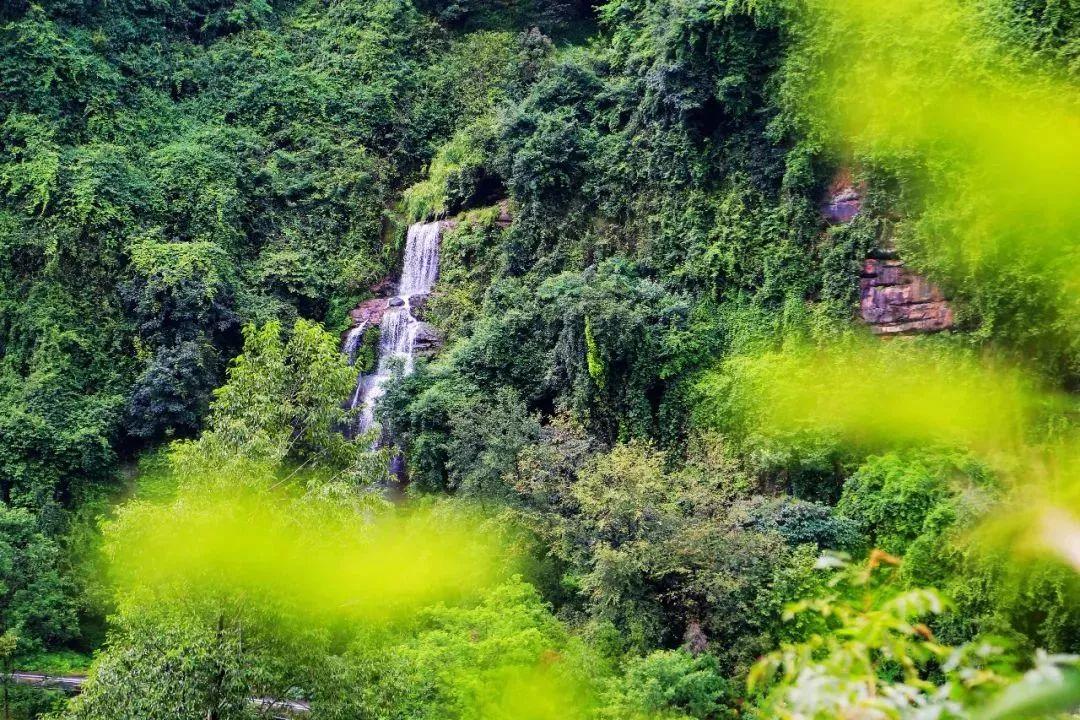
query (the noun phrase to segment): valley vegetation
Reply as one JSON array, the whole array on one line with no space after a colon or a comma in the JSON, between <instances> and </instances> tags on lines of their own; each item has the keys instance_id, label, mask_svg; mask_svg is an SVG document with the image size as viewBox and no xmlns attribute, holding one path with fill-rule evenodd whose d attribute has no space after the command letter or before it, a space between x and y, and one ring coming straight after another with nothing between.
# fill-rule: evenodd
<instances>
[{"instance_id":1,"label":"valley vegetation","mask_svg":"<svg viewBox=\"0 0 1080 720\"><path fill-rule=\"evenodd\" d=\"M1076 394L1080 386L1080 201L1080 9L1069 1L588 0L9 0L0 7L0 647L5 717L62 720L222 720L270 716L253 698L300 702L314 719L592 718L599 720L1066 717L1080 705L1080 450ZM340 349L353 309L399 273L409 225L443 219L439 277L422 317L440 332L441 348L395 378L375 410L379 430L349 438L356 374L374 369L379 338L367 334L352 366ZM944 333L877 338L858 320L863 262L895 255L943 289L956 320ZM78 697L6 682L14 669L90 674ZM842 177L861 203L853 220L827 222L821 204ZM393 456L409 479L402 498L388 499Z\"/></svg>"}]
</instances>

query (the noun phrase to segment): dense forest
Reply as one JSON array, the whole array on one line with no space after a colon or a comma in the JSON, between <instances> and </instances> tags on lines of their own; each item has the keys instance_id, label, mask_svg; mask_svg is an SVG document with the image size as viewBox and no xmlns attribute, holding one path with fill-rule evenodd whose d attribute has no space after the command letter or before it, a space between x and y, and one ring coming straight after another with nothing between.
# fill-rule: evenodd
<instances>
[{"instance_id":1,"label":"dense forest","mask_svg":"<svg viewBox=\"0 0 1080 720\"><path fill-rule=\"evenodd\" d=\"M925 719L1067 718L1080 711L1080 4L1070 0L7 0L0 4L0 666L4 720L220 720L283 717L372 720ZM24 672L78 678L79 688L26 684Z\"/></svg>"}]
</instances>

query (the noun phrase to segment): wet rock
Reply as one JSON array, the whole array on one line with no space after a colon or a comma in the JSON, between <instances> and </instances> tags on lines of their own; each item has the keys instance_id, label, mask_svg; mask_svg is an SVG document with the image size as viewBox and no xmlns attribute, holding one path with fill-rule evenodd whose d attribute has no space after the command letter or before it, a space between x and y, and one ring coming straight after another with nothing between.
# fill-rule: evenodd
<instances>
[{"instance_id":1,"label":"wet rock","mask_svg":"<svg viewBox=\"0 0 1080 720\"><path fill-rule=\"evenodd\" d=\"M350 313L354 326L358 326L362 324L373 325L378 325L380 322L388 304L386 299L376 297L362 302L354 309Z\"/></svg>"},{"instance_id":2,"label":"wet rock","mask_svg":"<svg viewBox=\"0 0 1080 720\"><path fill-rule=\"evenodd\" d=\"M387 276L368 289L376 296L385 298L396 296L398 284L396 280L389 276Z\"/></svg>"},{"instance_id":3,"label":"wet rock","mask_svg":"<svg viewBox=\"0 0 1080 720\"><path fill-rule=\"evenodd\" d=\"M410 297L410 308L413 316L419 320L423 320L430 295L427 292L422 294L418 294Z\"/></svg>"},{"instance_id":4,"label":"wet rock","mask_svg":"<svg viewBox=\"0 0 1080 720\"><path fill-rule=\"evenodd\" d=\"M393 296L387 302L388 307L398 307L403 306L405 302L404 299L398 296Z\"/></svg>"}]
</instances>

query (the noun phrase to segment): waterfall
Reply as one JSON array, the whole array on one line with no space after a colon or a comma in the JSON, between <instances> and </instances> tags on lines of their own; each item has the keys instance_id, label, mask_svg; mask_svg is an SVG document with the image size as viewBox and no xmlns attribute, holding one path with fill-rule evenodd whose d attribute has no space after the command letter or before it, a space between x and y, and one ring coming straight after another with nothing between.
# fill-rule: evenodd
<instances>
[{"instance_id":1,"label":"waterfall","mask_svg":"<svg viewBox=\"0 0 1080 720\"><path fill-rule=\"evenodd\" d=\"M342 346L342 352L347 356L349 366L354 365L357 359L357 352L365 330L368 326L368 322L364 320L348 332Z\"/></svg>"},{"instance_id":2,"label":"waterfall","mask_svg":"<svg viewBox=\"0 0 1080 720\"><path fill-rule=\"evenodd\" d=\"M406 376L414 370L414 343L419 322L412 314L412 298L430 293L438 276L439 260L440 222L413 224L408 231L404 262L397 296L389 300L381 319L377 366L374 373L360 376L349 409L361 408L355 430L358 435L368 430L374 422L374 408L385 392L385 383L393 377L397 367ZM350 362L355 362L355 355L365 323L361 324L348 334L343 345L343 351L349 354Z\"/></svg>"}]
</instances>

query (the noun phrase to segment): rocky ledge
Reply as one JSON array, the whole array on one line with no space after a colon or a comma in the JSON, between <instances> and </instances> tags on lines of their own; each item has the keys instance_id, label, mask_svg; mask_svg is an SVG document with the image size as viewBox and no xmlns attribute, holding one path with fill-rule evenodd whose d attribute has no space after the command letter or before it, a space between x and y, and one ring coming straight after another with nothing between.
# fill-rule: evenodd
<instances>
[{"instance_id":1,"label":"rocky ledge","mask_svg":"<svg viewBox=\"0 0 1080 720\"><path fill-rule=\"evenodd\" d=\"M434 326L427 322L419 321L417 324L413 340L413 349L416 354L423 355L429 355L433 354L439 350L443 343L443 337L440 331Z\"/></svg>"},{"instance_id":2,"label":"rocky ledge","mask_svg":"<svg viewBox=\"0 0 1080 720\"><path fill-rule=\"evenodd\" d=\"M821 215L831 224L841 224L849 222L861 211L861 200L866 188L855 184L850 171L845 168L839 171L827 190L826 195L820 207Z\"/></svg>"},{"instance_id":3,"label":"rocky ledge","mask_svg":"<svg viewBox=\"0 0 1080 720\"><path fill-rule=\"evenodd\" d=\"M376 297L359 303L350 313L354 328L363 324L369 326L380 324L383 315L388 306L388 299L384 297Z\"/></svg>"},{"instance_id":4,"label":"rocky ledge","mask_svg":"<svg viewBox=\"0 0 1080 720\"><path fill-rule=\"evenodd\" d=\"M953 313L939 288L925 278L905 268L900 258L888 257L870 257L865 260L860 279L860 309L862 318L876 335L895 335L936 332L947 329L953 325Z\"/></svg>"},{"instance_id":5,"label":"rocky ledge","mask_svg":"<svg viewBox=\"0 0 1080 720\"><path fill-rule=\"evenodd\" d=\"M860 277L860 315L875 335L889 336L938 332L950 328L954 322L952 310L940 289L924 277L906 268L891 246L889 238L881 238L883 249L874 250L864 261ZM830 185L820 208L822 216L829 224L842 224L852 221L861 211L865 188L854 183L850 170L841 169Z\"/></svg>"}]
</instances>

